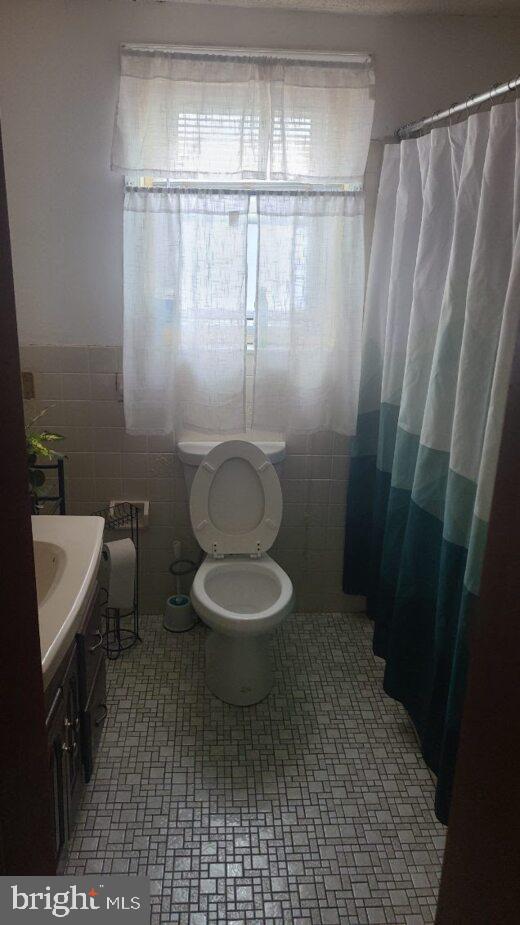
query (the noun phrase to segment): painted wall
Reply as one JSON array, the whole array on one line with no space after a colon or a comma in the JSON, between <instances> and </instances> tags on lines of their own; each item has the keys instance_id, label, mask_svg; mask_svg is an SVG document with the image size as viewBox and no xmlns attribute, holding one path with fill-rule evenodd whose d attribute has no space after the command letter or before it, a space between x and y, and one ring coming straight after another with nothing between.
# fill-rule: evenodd
<instances>
[{"instance_id":1,"label":"painted wall","mask_svg":"<svg viewBox=\"0 0 520 925\"><path fill-rule=\"evenodd\" d=\"M118 49L120 41L147 41L368 51L375 55L377 80L374 138L389 136L399 124L445 106L481 88L517 74L520 18L466 17L363 17L273 10L134 2L117 0L0 0L0 92L20 339L25 344L118 345L122 338L122 180L109 169L111 135L118 80Z\"/></svg>"},{"instance_id":2,"label":"painted wall","mask_svg":"<svg viewBox=\"0 0 520 925\"><path fill-rule=\"evenodd\" d=\"M35 374L36 399L27 403L27 418L49 407L44 423L65 434L68 512L90 513L104 507L111 498L151 499L150 527L141 534L143 612L159 612L174 587L169 570L173 539L181 539L184 555L199 555L190 526L183 472L171 438L131 437L125 433L118 373L121 367L122 303L122 178L109 170L112 127L118 86L119 42L131 40L369 51L375 55L377 79L374 139L390 136L398 125L516 73L520 19L403 17L348 17L319 14L105 0L0 0L0 91L18 316L22 346L22 366ZM342 595L341 584L346 487L348 474L348 441L327 433L289 440L283 474L284 521L272 553L294 581L299 611L347 611L362 607L364 602ZM367 166L367 233L370 237L382 142L374 141Z\"/></svg>"},{"instance_id":3,"label":"painted wall","mask_svg":"<svg viewBox=\"0 0 520 925\"><path fill-rule=\"evenodd\" d=\"M22 368L33 371L37 398L26 402L26 419L31 420L45 408L49 409L40 424L54 428L66 438L60 448L67 456L65 464L67 512L71 514L89 514L105 508L111 499L150 500L150 524L140 535L142 613L160 613L169 594L175 593L175 583L169 571L174 539L182 543L182 554L197 561L200 551L192 533L183 468L171 437L133 436L124 432L123 408L117 386L121 362L121 348L74 346L29 346L21 347ZM349 460L347 439L326 432L308 437L291 437L287 444L287 456L280 472L284 502L282 525L271 554L288 573L296 590L296 610L314 612L362 610L364 601L342 594L341 587L346 491ZM189 590L189 580L183 580L183 591Z\"/></svg>"}]
</instances>

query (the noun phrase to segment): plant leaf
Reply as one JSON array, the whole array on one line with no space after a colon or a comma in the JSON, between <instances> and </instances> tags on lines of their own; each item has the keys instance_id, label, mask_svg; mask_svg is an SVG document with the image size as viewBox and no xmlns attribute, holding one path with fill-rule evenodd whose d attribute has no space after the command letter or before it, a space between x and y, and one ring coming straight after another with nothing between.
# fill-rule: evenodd
<instances>
[{"instance_id":1,"label":"plant leaf","mask_svg":"<svg viewBox=\"0 0 520 925\"><path fill-rule=\"evenodd\" d=\"M48 442L55 441L61 441L65 439L65 436L54 432L49 432L45 431L40 435L40 439Z\"/></svg>"},{"instance_id":2,"label":"plant leaf","mask_svg":"<svg viewBox=\"0 0 520 925\"><path fill-rule=\"evenodd\" d=\"M54 451L50 449L38 440L38 439L34 439L31 444L31 449L34 454L35 452L37 456L41 456L47 459L53 459Z\"/></svg>"},{"instance_id":3,"label":"plant leaf","mask_svg":"<svg viewBox=\"0 0 520 925\"><path fill-rule=\"evenodd\" d=\"M52 432L44 432L38 433L28 433L26 436L27 451L30 457L34 455L48 459L58 458L62 458L62 454L46 444L65 439L63 435Z\"/></svg>"},{"instance_id":4,"label":"plant leaf","mask_svg":"<svg viewBox=\"0 0 520 925\"><path fill-rule=\"evenodd\" d=\"M53 407L55 407L55 403L48 406L43 409L32 419L26 424L25 428L27 432L34 424L37 421L49 411Z\"/></svg>"}]
</instances>

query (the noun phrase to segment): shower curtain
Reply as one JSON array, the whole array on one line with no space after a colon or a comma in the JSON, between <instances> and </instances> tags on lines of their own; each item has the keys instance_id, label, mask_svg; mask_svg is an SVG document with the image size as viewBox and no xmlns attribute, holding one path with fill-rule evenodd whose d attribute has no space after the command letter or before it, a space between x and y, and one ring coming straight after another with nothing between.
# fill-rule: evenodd
<instances>
[{"instance_id":1,"label":"shower curtain","mask_svg":"<svg viewBox=\"0 0 520 925\"><path fill-rule=\"evenodd\" d=\"M520 254L520 104L500 104L489 112L473 114L467 121L385 149L378 201L365 311L358 424L348 490L344 588L347 593L366 595L368 612L374 621L374 652L385 659L384 690L405 706L416 728L426 762L437 775L436 811L440 821L447 822L466 676L473 609L477 599L516 328L520 312L519 275L512 272Z\"/></svg>"}]
</instances>

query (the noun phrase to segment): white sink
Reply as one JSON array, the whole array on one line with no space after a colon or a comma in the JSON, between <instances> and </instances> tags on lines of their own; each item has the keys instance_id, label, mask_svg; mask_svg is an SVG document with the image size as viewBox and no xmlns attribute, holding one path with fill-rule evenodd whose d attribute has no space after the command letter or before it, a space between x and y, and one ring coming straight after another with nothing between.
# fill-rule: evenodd
<instances>
[{"instance_id":1,"label":"white sink","mask_svg":"<svg viewBox=\"0 0 520 925\"><path fill-rule=\"evenodd\" d=\"M38 603L42 667L45 686L49 683L58 664L80 627L91 592L95 582L100 560L104 525L104 518L84 516L32 516L32 524Z\"/></svg>"}]
</instances>

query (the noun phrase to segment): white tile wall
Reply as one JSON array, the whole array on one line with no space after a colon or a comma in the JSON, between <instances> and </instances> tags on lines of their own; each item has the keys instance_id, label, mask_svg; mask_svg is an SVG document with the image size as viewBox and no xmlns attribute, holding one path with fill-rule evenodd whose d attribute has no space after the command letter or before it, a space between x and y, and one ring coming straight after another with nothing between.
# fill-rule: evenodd
<instances>
[{"instance_id":1,"label":"white tile wall","mask_svg":"<svg viewBox=\"0 0 520 925\"><path fill-rule=\"evenodd\" d=\"M125 433L122 402L120 390L121 348L29 346L21 348L22 369L34 372L36 399L26 402L26 417L31 418L45 407L49 409L37 425L58 430L66 438L61 447L66 454L67 512L87 514L102 508L112 499L150 499L150 526L141 534L142 602L144 613L161 612L167 595L175 590L169 568L173 539L181 539L184 556L197 559L200 551L192 534L183 471L171 438L131 436ZM282 477L284 504L283 523L272 553L294 582L298 611L350 611L363 608L363 600L345 596L341 590L344 515L348 469L348 440L328 432L307 437L289 437Z\"/></svg>"}]
</instances>

